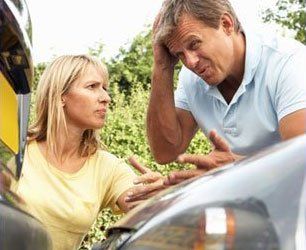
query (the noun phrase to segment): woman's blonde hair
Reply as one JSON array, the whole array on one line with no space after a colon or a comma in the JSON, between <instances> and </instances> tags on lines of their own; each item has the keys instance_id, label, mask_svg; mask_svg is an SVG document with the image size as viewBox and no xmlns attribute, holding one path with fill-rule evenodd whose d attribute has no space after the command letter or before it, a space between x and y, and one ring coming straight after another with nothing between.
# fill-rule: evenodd
<instances>
[{"instance_id":1,"label":"woman's blonde hair","mask_svg":"<svg viewBox=\"0 0 306 250\"><path fill-rule=\"evenodd\" d=\"M42 75L38 84L36 96L36 120L33 125L30 126L28 133L28 141L46 141L48 150L50 150L57 155L57 136L63 127L67 133L66 121L62 102L62 97L70 88L73 82L83 74L87 70L89 66L93 66L101 73L104 82L108 84L108 72L106 66L96 58L86 55L65 55L57 58L49 65L46 68ZM99 143L97 131L92 129L84 130L79 150L80 156L88 156L96 152L99 147Z\"/></svg>"}]
</instances>

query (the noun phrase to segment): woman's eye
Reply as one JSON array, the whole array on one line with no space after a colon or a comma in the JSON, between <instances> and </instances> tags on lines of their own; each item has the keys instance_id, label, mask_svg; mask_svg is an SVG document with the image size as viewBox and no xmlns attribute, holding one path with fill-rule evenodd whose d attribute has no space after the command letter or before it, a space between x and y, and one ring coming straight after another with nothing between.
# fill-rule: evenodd
<instances>
[{"instance_id":1,"label":"woman's eye","mask_svg":"<svg viewBox=\"0 0 306 250\"><path fill-rule=\"evenodd\" d=\"M87 86L90 90L91 89L95 88L95 84L91 84Z\"/></svg>"}]
</instances>

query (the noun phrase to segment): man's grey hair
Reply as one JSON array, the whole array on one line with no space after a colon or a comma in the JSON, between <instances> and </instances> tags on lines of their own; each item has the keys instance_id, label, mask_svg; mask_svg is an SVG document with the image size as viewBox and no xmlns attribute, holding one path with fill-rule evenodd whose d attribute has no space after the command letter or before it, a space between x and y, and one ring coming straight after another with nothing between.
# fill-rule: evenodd
<instances>
[{"instance_id":1,"label":"man's grey hair","mask_svg":"<svg viewBox=\"0 0 306 250\"><path fill-rule=\"evenodd\" d=\"M234 28L236 32L240 32L242 29L241 25L233 8L228 0L165 0L162 7L160 12L159 25L158 31L155 35L155 39L158 41L165 42L169 37L180 21L180 17L184 14L190 15L201 21L210 27L215 28L215 29L219 28L221 15L222 16L225 12L231 15L234 21Z\"/></svg>"}]
</instances>

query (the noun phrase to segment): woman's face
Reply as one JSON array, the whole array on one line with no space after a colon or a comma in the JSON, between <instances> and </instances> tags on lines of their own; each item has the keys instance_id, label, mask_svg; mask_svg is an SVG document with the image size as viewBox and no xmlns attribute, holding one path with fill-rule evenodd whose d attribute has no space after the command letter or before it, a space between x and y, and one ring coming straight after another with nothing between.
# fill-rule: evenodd
<instances>
[{"instance_id":1,"label":"woman's face","mask_svg":"<svg viewBox=\"0 0 306 250\"><path fill-rule=\"evenodd\" d=\"M70 125L83 129L99 129L104 125L108 106L111 100L107 92L108 86L106 82L104 82L103 78L100 72L93 66L89 66L85 72L77 79L73 82L70 88L66 94L62 97L68 129Z\"/></svg>"}]
</instances>

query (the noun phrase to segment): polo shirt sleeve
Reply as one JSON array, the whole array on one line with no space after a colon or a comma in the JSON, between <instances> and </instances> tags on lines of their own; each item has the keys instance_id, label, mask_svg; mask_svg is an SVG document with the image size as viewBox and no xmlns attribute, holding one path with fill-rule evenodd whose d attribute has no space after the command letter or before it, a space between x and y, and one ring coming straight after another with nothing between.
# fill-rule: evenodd
<instances>
[{"instance_id":1,"label":"polo shirt sleeve","mask_svg":"<svg viewBox=\"0 0 306 250\"><path fill-rule=\"evenodd\" d=\"M128 189L134 186L133 182L136 176L136 175L130 167L121 159L116 158L113 162L112 166L107 166L112 169L111 173L109 176L109 182L107 186L108 189L104 198L104 202L103 207L111 207L114 212L120 212L120 210L116 203L121 194L122 194Z\"/></svg>"},{"instance_id":2,"label":"polo shirt sleeve","mask_svg":"<svg viewBox=\"0 0 306 250\"><path fill-rule=\"evenodd\" d=\"M277 114L278 120L279 121L284 117L289 114L301 109L306 109L306 51L304 48L298 51L300 53L296 53L290 57L284 65L282 70L279 76L275 93L275 103L274 103Z\"/></svg>"},{"instance_id":3,"label":"polo shirt sleeve","mask_svg":"<svg viewBox=\"0 0 306 250\"><path fill-rule=\"evenodd\" d=\"M176 89L174 94L175 98L175 107L180 108L185 110L190 111L190 108L188 102L187 96L185 91L184 84L186 84L186 81L188 81L187 70L185 67L183 67L179 74L178 84L177 89Z\"/></svg>"}]
</instances>

